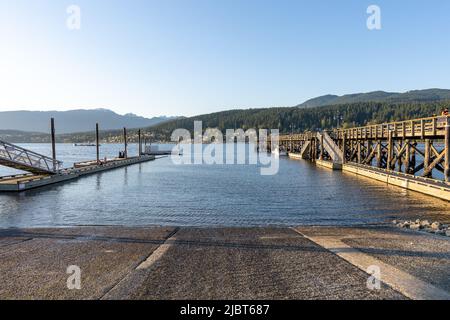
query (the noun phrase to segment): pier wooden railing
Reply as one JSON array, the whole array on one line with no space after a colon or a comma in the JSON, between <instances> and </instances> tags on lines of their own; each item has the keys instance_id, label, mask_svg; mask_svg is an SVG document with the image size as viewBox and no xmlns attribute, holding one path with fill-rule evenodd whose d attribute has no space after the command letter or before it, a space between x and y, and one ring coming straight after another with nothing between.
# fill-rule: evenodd
<instances>
[{"instance_id":1,"label":"pier wooden railing","mask_svg":"<svg viewBox=\"0 0 450 320\"><path fill-rule=\"evenodd\" d=\"M438 117L433 117L409 120L405 121L379 124L353 128L332 130L331 133L335 139L343 139L344 135L348 139L371 139L388 138L390 133L392 132L394 138L414 138L418 139L433 138L444 138L446 127L449 123L450 116L436 116Z\"/></svg>"},{"instance_id":2,"label":"pier wooden railing","mask_svg":"<svg viewBox=\"0 0 450 320\"><path fill-rule=\"evenodd\" d=\"M319 159L330 160L337 154L336 150L340 150L343 155L343 162L366 165L416 176L417 175L428 178L450 182L450 116L437 116L396 122L377 124L345 129L343 128L326 131L336 144L330 147L330 142L325 146L322 133L306 132L302 134L280 135L279 140L280 149L292 152L298 152L307 140L312 142L311 160Z\"/></svg>"}]
</instances>

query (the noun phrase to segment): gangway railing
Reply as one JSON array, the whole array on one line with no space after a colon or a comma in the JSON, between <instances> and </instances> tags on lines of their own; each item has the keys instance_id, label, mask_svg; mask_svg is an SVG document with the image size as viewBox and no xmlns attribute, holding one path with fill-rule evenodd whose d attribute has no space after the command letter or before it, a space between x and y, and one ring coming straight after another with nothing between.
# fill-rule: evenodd
<instances>
[{"instance_id":1,"label":"gangway railing","mask_svg":"<svg viewBox=\"0 0 450 320\"><path fill-rule=\"evenodd\" d=\"M37 174L57 174L63 167L63 162L51 158L13 144L0 140L0 165L6 166L12 168Z\"/></svg>"}]
</instances>

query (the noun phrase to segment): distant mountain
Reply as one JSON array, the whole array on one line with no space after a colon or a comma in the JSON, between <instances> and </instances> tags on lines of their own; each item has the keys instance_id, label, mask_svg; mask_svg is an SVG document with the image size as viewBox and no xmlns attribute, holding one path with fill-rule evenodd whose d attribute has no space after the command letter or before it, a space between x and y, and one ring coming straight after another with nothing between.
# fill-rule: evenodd
<instances>
[{"instance_id":1,"label":"distant mountain","mask_svg":"<svg viewBox=\"0 0 450 320\"><path fill-rule=\"evenodd\" d=\"M427 89L425 90L417 90L404 93L377 91L366 93L359 93L340 96L334 95L327 95L314 98L307 101L297 106L303 108L310 108L329 105L336 105L366 102L380 102L397 103L420 102L432 102L448 100L450 99L450 90L442 89Z\"/></svg>"},{"instance_id":2,"label":"distant mountain","mask_svg":"<svg viewBox=\"0 0 450 320\"><path fill-rule=\"evenodd\" d=\"M174 117L155 117L149 119L132 114L120 115L110 110L104 109L84 110L60 111L14 111L0 112L0 130L16 130L20 131L48 133L50 120L51 117L55 118L56 130L58 134L92 131L95 127L95 122L99 123L101 130L113 130L125 127L132 128L148 127L170 120L174 119Z\"/></svg>"}]
</instances>

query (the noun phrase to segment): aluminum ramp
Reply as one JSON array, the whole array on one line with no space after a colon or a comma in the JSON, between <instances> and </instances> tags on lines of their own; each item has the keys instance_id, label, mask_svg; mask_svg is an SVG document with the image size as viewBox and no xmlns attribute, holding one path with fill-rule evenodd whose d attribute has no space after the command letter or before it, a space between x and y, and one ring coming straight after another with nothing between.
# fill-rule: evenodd
<instances>
[{"instance_id":1,"label":"aluminum ramp","mask_svg":"<svg viewBox=\"0 0 450 320\"><path fill-rule=\"evenodd\" d=\"M57 174L62 168L62 162L26 149L10 143L6 142L0 140L0 165L36 174Z\"/></svg>"}]
</instances>

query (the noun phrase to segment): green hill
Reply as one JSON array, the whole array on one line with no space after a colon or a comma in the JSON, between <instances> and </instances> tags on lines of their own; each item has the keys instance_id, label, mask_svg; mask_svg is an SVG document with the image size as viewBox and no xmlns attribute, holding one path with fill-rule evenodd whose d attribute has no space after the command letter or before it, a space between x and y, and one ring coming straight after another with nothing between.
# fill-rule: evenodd
<instances>
[{"instance_id":1,"label":"green hill","mask_svg":"<svg viewBox=\"0 0 450 320\"><path fill-rule=\"evenodd\" d=\"M297 106L303 108L308 108L329 105L347 104L363 102L382 102L395 103L418 102L432 102L450 100L450 90L444 89L428 89L424 90L418 90L401 93L378 91L345 95L341 96L331 95L327 95L311 99Z\"/></svg>"}]
</instances>

